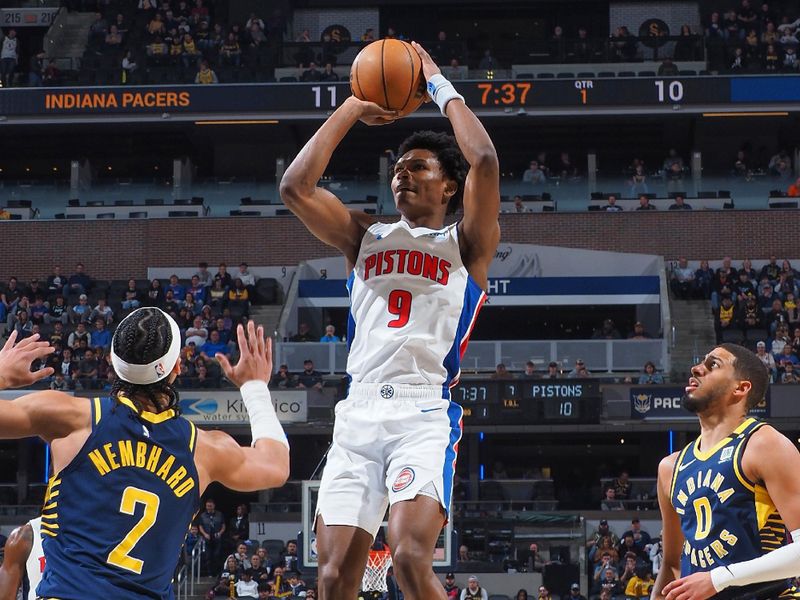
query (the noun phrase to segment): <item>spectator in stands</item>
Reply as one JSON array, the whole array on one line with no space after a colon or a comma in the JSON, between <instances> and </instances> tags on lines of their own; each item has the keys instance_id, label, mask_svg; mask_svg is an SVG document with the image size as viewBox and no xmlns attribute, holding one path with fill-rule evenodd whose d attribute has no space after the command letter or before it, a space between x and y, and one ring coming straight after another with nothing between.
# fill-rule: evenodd
<instances>
[{"instance_id":1,"label":"spectator in stands","mask_svg":"<svg viewBox=\"0 0 800 600\"><path fill-rule=\"evenodd\" d=\"M238 571L251 568L250 555L249 556L247 545L243 542L237 543L235 552L227 556L224 562L223 568L227 568L229 562L232 558L236 564L236 570ZM226 527L226 533L228 530Z\"/></svg>"},{"instance_id":2,"label":"spectator in stands","mask_svg":"<svg viewBox=\"0 0 800 600\"><path fill-rule=\"evenodd\" d=\"M620 472L619 476L614 479L611 484L614 487L616 499L621 500L630 499L631 485L628 471L624 470Z\"/></svg>"},{"instance_id":3,"label":"spectator in stands","mask_svg":"<svg viewBox=\"0 0 800 600\"><path fill-rule=\"evenodd\" d=\"M175 318L177 318L180 306L180 305L175 299L174 294L172 290L166 290L165 296L163 310Z\"/></svg>"},{"instance_id":4,"label":"spectator in stands","mask_svg":"<svg viewBox=\"0 0 800 600\"><path fill-rule=\"evenodd\" d=\"M784 327L779 327L776 331L775 335L772 339L771 343L768 344L768 348L775 358L778 364L781 354L782 356L784 345L791 344L791 340L788 335L788 330Z\"/></svg>"},{"instance_id":5,"label":"spectator in stands","mask_svg":"<svg viewBox=\"0 0 800 600\"><path fill-rule=\"evenodd\" d=\"M21 309L15 314L13 322L11 324L11 328L18 333L17 334L18 339L21 340L33 334L33 324L29 319L27 310Z\"/></svg>"},{"instance_id":6,"label":"spectator in stands","mask_svg":"<svg viewBox=\"0 0 800 600\"><path fill-rule=\"evenodd\" d=\"M340 341L338 337L335 334L335 327L332 325L327 325L325 329L325 335L320 338L319 342L335 343Z\"/></svg>"},{"instance_id":7,"label":"spectator in stands","mask_svg":"<svg viewBox=\"0 0 800 600\"><path fill-rule=\"evenodd\" d=\"M77 375L76 388L81 389L93 389L97 386L98 366L98 362L92 350L88 349L85 353L83 359L79 362Z\"/></svg>"},{"instance_id":8,"label":"spectator in stands","mask_svg":"<svg viewBox=\"0 0 800 600\"><path fill-rule=\"evenodd\" d=\"M235 583L235 588L236 598L240 600L258 600L259 596L258 583L252 579L253 573L250 568L241 571L241 579Z\"/></svg>"},{"instance_id":9,"label":"spectator in stands","mask_svg":"<svg viewBox=\"0 0 800 600\"><path fill-rule=\"evenodd\" d=\"M761 292L758 297L758 304L764 314L765 314L771 311L774 304L775 300L780 300L780 297L775 293L772 285L768 281L761 286Z\"/></svg>"},{"instance_id":10,"label":"spectator in stands","mask_svg":"<svg viewBox=\"0 0 800 600\"><path fill-rule=\"evenodd\" d=\"M791 363L789 362L784 364L784 369L782 375L781 373L780 382L782 384L795 384L800 383L800 377L796 371L796 363Z\"/></svg>"},{"instance_id":11,"label":"spectator in stands","mask_svg":"<svg viewBox=\"0 0 800 600\"><path fill-rule=\"evenodd\" d=\"M776 357L776 364L779 370L785 370L786 364L791 364L795 367L800 364L800 359L793 353L793 349L791 343L787 343L783 346L781 354Z\"/></svg>"},{"instance_id":12,"label":"spectator in stands","mask_svg":"<svg viewBox=\"0 0 800 600\"><path fill-rule=\"evenodd\" d=\"M692 298L694 289L695 272L688 264L686 257L680 257L677 266L673 268L670 280L670 286L675 297L680 299L687 300Z\"/></svg>"},{"instance_id":13,"label":"spectator in stands","mask_svg":"<svg viewBox=\"0 0 800 600\"><path fill-rule=\"evenodd\" d=\"M577 167L572 162L568 152L561 152L558 163L553 171L562 181L566 181L576 179L579 175Z\"/></svg>"},{"instance_id":14,"label":"spectator in stands","mask_svg":"<svg viewBox=\"0 0 800 600\"><path fill-rule=\"evenodd\" d=\"M651 384L662 384L665 382L662 374L657 372L654 365L651 361L647 361L644 366L643 372L640 376L638 382L640 385Z\"/></svg>"},{"instance_id":15,"label":"spectator in stands","mask_svg":"<svg viewBox=\"0 0 800 600\"><path fill-rule=\"evenodd\" d=\"M211 309L217 313L220 313L223 309L227 300L227 291L223 286L222 279L214 279L213 287L209 291L208 295Z\"/></svg>"},{"instance_id":16,"label":"spectator in stands","mask_svg":"<svg viewBox=\"0 0 800 600\"><path fill-rule=\"evenodd\" d=\"M224 516L220 511L216 510L216 505L214 500L210 498L205 501L205 510L199 515L198 519L199 531L205 540L207 550L206 555L206 572L212 574L217 572L218 566L221 561L223 535L226 529Z\"/></svg>"},{"instance_id":17,"label":"spectator in stands","mask_svg":"<svg viewBox=\"0 0 800 600\"><path fill-rule=\"evenodd\" d=\"M290 373L286 364L281 364L277 372L272 377L269 384L272 389L289 389L295 387L296 385L295 377Z\"/></svg>"},{"instance_id":18,"label":"spectator in stands","mask_svg":"<svg viewBox=\"0 0 800 600\"><path fill-rule=\"evenodd\" d=\"M740 47L735 48L732 60L729 66L729 71L734 72L741 71L747 68L747 58L744 53L743 49Z\"/></svg>"},{"instance_id":19,"label":"spectator in stands","mask_svg":"<svg viewBox=\"0 0 800 600\"><path fill-rule=\"evenodd\" d=\"M74 274L70 276L67 282L67 287L68 293L87 294L91 289L91 279L85 272L83 263L78 262L76 265Z\"/></svg>"},{"instance_id":20,"label":"spectator in stands","mask_svg":"<svg viewBox=\"0 0 800 600\"><path fill-rule=\"evenodd\" d=\"M714 271L711 269L707 260L701 260L699 268L695 271L694 288L695 294L701 298L705 299L709 299L711 295L711 291L714 280Z\"/></svg>"},{"instance_id":21,"label":"spectator in stands","mask_svg":"<svg viewBox=\"0 0 800 600\"><path fill-rule=\"evenodd\" d=\"M211 69L207 60L203 59L199 61L199 66L195 78L195 84L215 84L219 83L216 73Z\"/></svg>"},{"instance_id":22,"label":"spectator in stands","mask_svg":"<svg viewBox=\"0 0 800 600\"><path fill-rule=\"evenodd\" d=\"M548 370L544 377L542 378L546 379L557 379L561 377L561 374L558 363L552 360L548 365Z\"/></svg>"},{"instance_id":23,"label":"spectator in stands","mask_svg":"<svg viewBox=\"0 0 800 600\"><path fill-rule=\"evenodd\" d=\"M113 320L113 310L108 306L105 297L100 297L97 302L99 302L91 312L88 319L90 322L94 322L98 318L102 318L106 324L110 324Z\"/></svg>"},{"instance_id":24,"label":"spectator in stands","mask_svg":"<svg viewBox=\"0 0 800 600\"><path fill-rule=\"evenodd\" d=\"M85 293L81 293L78 299L78 303L70 308L70 320L74 323L76 323L89 320L92 309L88 303L88 297Z\"/></svg>"},{"instance_id":25,"label":"spectator in stands","mask_svg":"<svg viewBox=\"0 0 800 600\"><path fill-rule=\"evenodd\" d=\"M634 330L628 335L628 339L642 340L643 339L652 339L652 336L646 331L642 322L638 321L634 324Z\"/></svg>"},{"instance_id":26,"label":"spectator in stands","mask_svg":"<svg viewBox=\"0 0 800 600\"><path fill-rule=\"evenodd\" d=\"M604 497L601 503L601 510L606 511L624 510L624 506L621 500L616 498L616 492L614 486L607 486L604 493Z\"/></svg>"},{"instance_id":27,"label":"spectator in stands","mask_svg":"<svg viewBox=\"0 0 800 600\"><path fill-rule=\"evenodd\" d=\"M800 60L798 60L796 45L787 45L782 42L785 46L785 49L783 59L783 71L789 73L793 73L800 70ZM793 36L796 41L797 37Z\"/></svg>"},{"instance_id":28,"label":"spectator in stands","mask_svg":"<svg viewBox=\"0 0 800 600\"><path fill-rule=\"evenodd\" d=\"M618 569L620 584L621 589L626 589L628 582L635 577L637 565L636 555L632 553L629 553L624 556L624 559Z\"/></svg>"},{"instance_id":29,"label":"spectator in stands","mask_svg":"<svg viewBox=\"0 0 800 600\"><path fill-rule=\"evenodd\" d=\"M769 173L781 180L789 180L792 175L792 166L791 159L786 151L787 150L782 150L775 155L771 157L768 166Z\"/></svg>"},{"instance_id":30,"label":"spectator in stands","mask_svg":"<svg viewBox=\"0 0 800 600\"><path fill-rule=\"evenodd\" d=\"M759 275L759 279L767 278L770 284L774 286L778 281L782 268L782 267L777 264L777 256L773 254L769 258L769 262L762 267Z\"/></svg>"},{"instance_id":31,"label":"spectator in stands","mask_svg":"<svg viewBox=\"0 0 800 600\"><path fill-rule=\"evenodd\" d=\"M784 310L786 310L788 317L788 321L790 328L795 329L798 323L800 323L800 309L797 304L794 292L786 293L786 299L784 303Z\"/></svg>"},{"instance_id":32,"label":"spectator in stands","mask_svg":"<svg viewBox=\"0 0 800 600\"><path fill-rule=\"evenodd\" d=\"M739 313L739 321L742 328L745 332L753 330L764 330L764 317L763 313L758 306L755 296L749 296L740 304Z\"/></svg>"},{"instance_id":33,"label":"spectator in stands","mask_svg":"<svg viewBox=\"0 0 800 600\"><path fill-rule=\"evenodd\" d=\"M587 369L583 360L579 358L580 359L576 359L575 366L572 370L568 373L567 378L571 379L580 378L589 378L590 374Z\"/></svg>"},{"instance_id":34,"label":"spectator in stands","mask_svg":"<svg viewBox=\"0 0 800 600\"><path fill-rule=\"evenodd\" d=\"M171 291L173 295L173 300L180 305L184 301L186 292L186 287L181 284L176 274L170 275L170 282L167 287L166 291Z\"/></svg>"},{"instance_id":35,"label":"spectator in stands","mask_svg":"<svg viewBox=\"0 0 800 600\"><path fill-rule=\"evenodd\" d=\"M524 370L519 376L519 378L524 380L535 379L540 378L536 371L535 365L533 361L530 360L526 362Z\"/></svg>"},{"instance_id":36,"label":"spectator in stands","mask_svg":"<svg viewBox=\"0 0 800 600\"><path fill-rule=\"evenodd\" d=\"M488 592L480 586L478 576L472 575L468 579L468 584L466 588L461 591L460 600L489 600Z\"/></svg>"},{"instance_id":37,"label":"spectator in stands","mask_svg":"<svg viewBox=\"0 0 800 600\"><path fill-rule=\"evenodd\" d=\"M656 74L660 77L673 77L678 75L679 73L678 67L675 65L670 57L665 57L659 67Z\"/></svg>"},{"instance_id":38,"label":"spectator in stands","mask_svg":"<svg viewBox=\"0 0 800 600\"><path fill-rule=\"evenodd\" d=\"M219 280L221 283L223 288L228 288L232 286L232 280L231 276L227 271L227 267L225 263L220 263L218 267L218 272L214 276L214 281Z\"/></svg>"},{"instance_id":39,"label":"spectator in stands","mask_svg":"<svg viewBox=\"0 0 800 600\"><path fill-rule=\"evenodd\" d=\"M324 68L320 76L320 81L325 82L334 82L339 81L339 77L333 69L333 64L329 61L325 63Z\"/></svg>"},{"instance_id":40,"label":"spectator in stands","mask_svg":"<svg viewBox=\"0 0 800 600\"><path fill-rule=\"evenodd\" d=\"M203 306L207 304L207 289L201 282L197 275L192 275L191 282L187 292L191 294L194 302L197 306L197 312L199 312Z\"/></svg>"},{"instance_id":41,"label":"spectator in stands","mask_svg":"<svg viewBox=\"0 0 800 600\"><path fill-rule=\"evenodd\" d=\"M496 380L504 380L513 379L513 375L508 371L505 364L499 363L496 367L495 372L491 374L491 379Z\"/></svg>"},{"instance_id":42,"label":"spectator in stands","mask_svg":"<svg viewBox=\"0 0 800 600\"><path fill-rule=\"evenodd\" d=\"M734 292L738 304L743 305L749 297L755 298L757 294L756 288L750 279L749 271L744 269L738 273L738 280L734 285Z\"/></svg>"},{"instance_id":43,"label":"spectator in stands","mask_svg":"<svg viewBox=\"0 0 800 600\"><path fill-rule=\"evenodd\" d=\"M223 58L225 63L239 68L241 61L241 48L238 40L236 36L233 32L229 32L221 48L220 53Z\"/></svg>"},{"instance_id":44,"label":"spectator in stands","mask_svg":"<svg viewBox=\"0 0 800 600\"><path fill-rule=\"evenodd\" d=\"M769 43L766 48L763 59L763 70L769 73L777 73L782 67L780 55L779 55L775 45L773 43Z\"/></svg>"},{"instance_id":45,"label":"spectator in stands","mask_svg":"<svg viewBox=\"0 0 800 600\"><path fill-rule=\"evenodd\" d=\"M587 600L580 592L580 585L576 582L571 584L569 594L566 598L566 600Z\"/></svg>"},{"instance_id":46,"label":"spectator in stands","mask_svg":"<svg viewBox=\"0 0 800 600\"><path fill-rule=\"evenodd\" d=\"M717 343L722 343L724 332L738 330L740 326L739 319L731 297L729 296L724 296L720 305L714 312L714 323L717 339Z\"/></svg>"},{"instance_id":47,"label":"spectator in stands","mask_svg":"<svg viewBox=\"0 0 800 600\"><path fill-rule=\"evenodd\" d=\"M601 572L601 576L596 579L590 598L597 598L602 600L604 594L610 598L614 598L620 594L622 590L621 589L618 576L616 570L613 568L606 568Z\"/></svg>"},{"instance_id":48,"label":"spectator in stands","mask_svg":"<svg viewBox=\"0 0 800 600\"><path fill-rule=\"evenodd\" d=\"M667 208L670 210L692 210L692 206L685 202L684 196L679 194L674 199L674 203Z\"/></svg>"},{"instance_id":49,"label":"spectator in stands","mask_svg":"<svg viewBox=\"0 0 800 600\"><path fill-rule=\"evenodd\" d=\"M610 528L608 521L605 519L599 520L598 528L594 532L587 540L586 546L590 551L598 549L601 545L601 541L606 537L610 538L608 547L613 548L619 543L619 539L616 535ZM589 559L595 562L595 556L593 555ZM599 562L599 555L597 559Z\"/></svg>"},{"instance_id":50,"label":"spectator in stands","mask_svg":"<svg viewBox=\"0 0 800 600\"><path fill-rule=\"evenodd\" d=\"M122 295L121 308L126 311L133 310L141 306L140 296L136 286L136 281L133 279L129 279L127 287Z\"/></svg>"},{"instance_id":51,"label":"spectator in stands","mask_svg":"<svg viewBox=\"0 0 800 600\"><path fill-rule=\"evenodd\" d=\"M250 290L246 288L242 280L238 276L234 281L234 287L228 291L227 300L227 306L232 308L235 307L239 307L243 315L247 316L249 312L250 298Z\"/></svg>"},{"instance_id":52,"label":"spectator in stands","mask_svg":"<svg viewBox=\"0 0 800 600\"><path fill-rule=\"evenodd\" d=\"M231 589L231 581L235 581L239 578L238 567L236 561L233 557L229 557L226 562L225 567L218 577L217 581L206 594L206 600L212 600L216 597L220 597L229 598Z\"/></svg>"},{"instance_id":53,"label":"spectator in stands","mask_svg":"<svg viewBox=\"0 0 800 600\"><path fill-rule=\"evenodd\" d=\"M718 271L715 275L712 285L711 301L712 309L718 308L722 298L733 295L733 284L730 280L727 273L723 271Z\"/></svg>"},{"instance_id":54,"label":"spectator in stands","mask_svg":"<svg viewBox=\"0 0 800 600\"><path fill-rule=\"evenodd\" d=\"M770 311L764 315L763 323L764 322L768 335L774 335L778 327L783 326L788 323L788 315L784 309L781 300L776 298L773 302Z\"/></svg>"},{"instance_id":55,"label":"spectator in stands","mask_svg":"<svg viewBox=\"0 0 800 600\"><path fill-rule=\"evenodd\" d=\"M761 361L770 373L770 381L775 383L777 374L777 366L774 357L771 353L766 352L766 345L764 341L759 341L756 345L756 354Z\"/></svg>"},{"instance_id":56,"label":"spectator in stands","mask_svg":"<svg viewBox=\"0 0 800 600\"><path fill-rule=\"evenodd\" d=\"M317 82L321 80L322 73L315 62L311 61L309 65L308 69L304 70L300 77L300 81L307 82Z\"/></svg>"},{"instance_id":57,"label":"spectator in stands","mask_svg":"<svg viewBox=\"0 0 800 600\"><path fill-rule=\"evenodd\" d=\"M529 553L526 565L527 571L531 573L535 572L542 573L547 563L541 554L537 543L531 543L529 547Z\"/></svg>"},{"instance_id":58,"label":"spectator in stands","mask_svg":"<svg viewBox=\"0 0 800 600\"><path fill-rule=\"evenodd\" d=\"M68 345L70 348L74 348L80 340L85 340L87 345L90 346L91 340L91 335L87 330L85 322L81 321L77 323L76 328L68 337Z\"/></svg>"},{"instance_id":59,"label":"spectator in stands","mask_svg":"<svg viewBox=\"0 0 800 600\"><path fill-rule=\"evenodd\" d=\"M18 62L18 43L16 29L9 29L0 46L0 87L12 87L14 82L14 75Z\"/></svg>"},{"instance_id":60,"label":"spectator in stands","mask_svg":"<svg viewBox=\"0 0 800 600\"><path fill-rule=\"evenodd\" d=\"M447 600L459 600L461 591L459 587L455 584L455 576L453 572L448 572L445 577L444 588Z\"/></svg>"},{"instance_id":61,"label":"spectator in stands","mask_svg":"<svg viewBox=\"0 0 800 600\"><path fill-rule=\"evenodd\" d=\"M47 286L48 294L52 296L61 294L65 284L67 283L67 278L61 275L61 270L59 266L55 266L53 269L53 273L47 278Z\"/></svg>"},{"instance_id":62,"label":"spectator in stands","mask_svg":"<svg viewBox=\"0 0 800 600\"><path fill-rule=\"evenodd\" d=\"M529 164L529 168L524 171L522 179L523 183L529 183L534 186L546 184L546 175L543 170L541 170L538 160L532 160Z\"/></svg>"},{"instance_id":63,"label":"spectator in stands","mask_svg":"<svg viewBox=\"0 0 800 600\"><path fill-rule=\"evenodd\" d=\"M323 386L322 374L315 370L313 361L307 358L304 362L304 369L296 378L298 388L305 389L310 389L321 390Z\"/></svg>"},{"instance_id":64,"label":"spectator in stands","mask_svg":"<svg viewBox=\"0 0 800 600\"><path fill-rule=\"evenodd\" d=\"M202 347L208 339L208 329L202 326L202 320L200 316L195 316L192 326L187 329L185 334L186 338L186 345L193 343L198 348Z\"/></svg>"},{"instance_id":65,"label":"spectator in stands","mask_svg":"<svg viewBox=\"0 0 800 600\"><path fill-rule=\"evenodd\" d=\"M316 339L311 332L311 330L308 324L304 322L300 322L298 326L298 332L291 339L292 342L305 342L316 341Z\"/></svg>"},{"instance_id":66,"label":"spectator in stands","mask_svg":"<svg viewBox=\"0 0 800 600\"><path fill-rule=\"evenodd\" d=\"M613 320L609 318L605 319L601 328L595 330L592 336L592 339L605 339L610 340L617 339L621 339L622 337L615 325Z\"/></svg>"},{"instance_id":67,"label":"spectator in stands","mask_svg":"<svg viewBox=\"0 0 800 600\"><path fill-rule=\"evenodd\" d=\"M644 193L639 194L639 206L637 206L635 210L640 211L644 211L657 210L655 206L650 203L649 197Z\"/></svg>"},{"instance_id":68,"label":"spectator in stands","mask_svg":"<svg viewBox=\"0 0 800 600\"><path fill-rule=\"evenodd\" d=\"M251 294L253 293L256 280L255 276L250 273L247 263L242 262L239 266L239 273L235 276L242 280L242 284L250 290Z\"/></svg>"},{"instance_id":69,"label":"spectator in stands","mask_svg":"<svg viewBox=\"0 0 800 600\"><path fill-rule=\"evenodd\" d=\"M230 350L229 346L221 341L219 331L215 330L209 331L209 339L199 348L201 356L207 361L215 360L215 356L217 353L229 356L230 354Z\"/></svg>"},{"instance_id":70,"label":"spectator in stands","mask_svg":"<svg viewBox=\"0 0 800 600\"><path fill-rule=\"evenodd\" d=\"M655 583L650 569L645 565L637 567L633 577L629 579L624 591L626 598L642 600L650 599L652 588Z\"/></svg>"},{"instance_id":71,"label":"spectator in stands","mask_svg":"<svg viewBox=\"0 0 800 600\"><path fill-rule=\"evenodd\" d=\"M607 200L607 204L601 209L607 212L619 212L623 211L623 207L616 205L617 198L614 194L608 196Z\"/></svg>"},{"instance_id":72,"label":"spectator in stands","mask_svg":"<svg viewBox=\"0 0 800 600\"><path fill-rule=\"evenodd\" d=\"M39 325L43 324L48 312L48 307L45 305L43 296L39 295L36 298L33 304L30 308L30 318L33 323Z\"/></svg>"},{"instance_id":73,"label":"spectator in stands","mask_svg":"<svg viewBox=\"0 0 800 600\"><path fill-rule=\"evenodd\" d=\"M111 333L106 328L106 321L101 317L97 317L94 322L95 327L91 334L91 348L101 348L105 351L109 351L111 346Z\"/></svg>"},{"instance_id":74,"label":"spectator in stands","mask_svg":"<svg viewBox=\"0 0 800 600\"><path fill-rule=\"evenodd\" d=\"M633 538L634 544L638 551L644 553L645 551L645 547L651 543L651 538L650 534L641 528L641 523L638 517L634 517L631 522L631 529L627 531L623 534L623 539L630 534Z\"/></svg>"}]
</instances>

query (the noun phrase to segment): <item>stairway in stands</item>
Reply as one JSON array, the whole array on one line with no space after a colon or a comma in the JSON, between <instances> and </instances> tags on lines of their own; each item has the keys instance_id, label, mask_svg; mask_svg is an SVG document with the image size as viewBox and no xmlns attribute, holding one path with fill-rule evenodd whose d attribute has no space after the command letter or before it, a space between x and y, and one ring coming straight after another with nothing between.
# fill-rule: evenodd
<instances>
[{"instance_id":1,"label":"stairway in stands","mask_svg":"<svg viewBox=\"0 0 800 600\"><path fill-rule=\"evenodd\" d=\"M670 376L672 382L680 384L687 380L689 375L689 370L698 357L704 356L715 344L716 339L709 300L677 300L670 297L670 308L672 324L676 331L674 345L671 354L672 369Z\"/></svg>"},{"instance_id":2,"label":"stairway in stands","mask_svg":"<svg viewBox=\"0 0 800 600\"><path fill-rule=\"evenodd\" d=\"M250 318L254 320L256 325L264 325L265 334L270 338L277 329L281 313L283 306L279 304L277 305L255 305L250 307Z\"/></svg>"},{"instance_id":3,"label":"stairway in stands","mask_svg":"<svg viewBox=\"0 0 800 600\"><path fill-rule=\"evenodd\" d=\"M68 58L72 60L74 69L78 66L88 43L89 30L95 19L95 13L70 12L66 15L62 15L52 27L58 30L50 32L52 43L44 49L49 57L56 57L60 59Z\"/></svg>"}]
</instances>

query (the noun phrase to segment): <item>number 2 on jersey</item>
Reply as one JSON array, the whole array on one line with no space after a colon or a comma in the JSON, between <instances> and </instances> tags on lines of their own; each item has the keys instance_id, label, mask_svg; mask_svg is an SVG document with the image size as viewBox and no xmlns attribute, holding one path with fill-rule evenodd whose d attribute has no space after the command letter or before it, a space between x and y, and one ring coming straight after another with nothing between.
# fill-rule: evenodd
<instances>
[{"instance_id":1,"label":"number 2 on jersey","mask_svg":"<svg viewBox=\"0 0 800 600\"><path fill-rule=\"evenodd\" d=\"M408 290L396 289L391 291L388 297L387 309L389 313L398 317L388 322L388 327L396 328L400 328L406 325L409 321L411 308L412 296Z\"/></svg>"},{"instance_id":2,"label":"number 2 on jersey","mask_svg":"<svg viewBox=\"0 0 800 600\"><path fill-rule=\"evenodd\" d=\"M155 523L160 503L159 496L151 492L134 487L128 485L123 492L119 509L121 513L134 516L136 504L144 504L144 510L143 515L118 545L108 554L107 563L137 574L141 574L144 564L142 560L130 556L130 552Z\"/></svg>"}]
</instances>

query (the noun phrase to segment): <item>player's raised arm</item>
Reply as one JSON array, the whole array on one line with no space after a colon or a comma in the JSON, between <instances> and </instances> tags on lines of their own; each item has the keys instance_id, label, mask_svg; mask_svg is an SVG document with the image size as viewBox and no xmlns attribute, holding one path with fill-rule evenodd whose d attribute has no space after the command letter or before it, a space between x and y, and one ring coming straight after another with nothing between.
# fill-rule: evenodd
<instances>
[{"instance_id":1,"label":"player's raised arm","mask_svg":"<svg viewBox=\"0 0 800 600\"><path fill-rule=\"evenodd\" d=\"M15 344L17 337L17 332L13 330L8 339L0 351L0 390L23 387L30 385L52 374L53 368L46 368L31 372L30 367L33 361L44 358L55 350L47 341L39 341L39 335L35 334Z\"/></svg>"},{"instance_id":2,"label":"player's raised arm","mask_svg":"<svg viewBox=\"0 0 800 600\"><path fill-rule=\"evenodd\" d=\"M26 524L15 529L9 536L4 549L4 558L3 563L0 567L0 600L16 600L18 590L22 582L27 560L33 547L33 533L30 525Z\"/></svg>"},{"instance_id":3,"label":"player's raised arm","mask_svg":"<svg viewBox=\"0 0 800 600\"><path fill-rule=\"evenodd\" d=\"M659 506L662 518L662 540L663 558L661 566L651 593L651 600L659 600L664 598L663 588L680 576L680 558L684 539L679 517L672 506L670 491L673 474L678 453L675 453L661 460L658 470L658 481L657 486Z\"/></svg>"},{"instance_id":4,"label":"player's raised arm","mask_svg":"<svg viewBox=\"0 0 800 600\"><path fill-rule=\"evenodd\" d=\"M326 169L334 151L351 128L360 120L370 125L385 124L395 119L397 114L385 110L375 104L350 97L334 112L307 143L287 169L280 184L280 193L282 201L306 226L321 241L340 250L351 265L355 262L363 233L372 221L364 212L349 211L334 194L316 185Z\"/></svg>"},{"instance_id":5,"label":"player's raised arm","mask_svg":"<svg viewBox=\"0 0 800 600\"><path fill-rule=\"evenodd\" d=\"M428 82L428 93L451 122L458 145L470 166L463 193L464 215L460 227L468 251L465 257L470 273L480 282L484 280L500 239L498 216L500 207L499 162L495 148L487 132L477 117L466 105L451 83L442 76L439 68L422 46L415 42L411 43L421 56L425 78Z\"/></svg>"},{"instance_id":6,"label":"player's raised arm","mask_svg":"<svg viewBox=\"0 0 800 600\"><path fill-rule=\"evenodd\" d=\"M239 362L233 367L223 354L216 355L226 377L239 387L249 416L253 441L252 447L242 447L228 435L218 431L199 431L196 458L202 491L212 481L218 481L227 487L239 491L253 491L282 486L289 477L289 449L288 442L275 412L267 385L272 371L271 339L265 339L263 327L256 328L251 320L247 325L247 336L243 326L238 325Z\"/></svg>"}]
</instances>

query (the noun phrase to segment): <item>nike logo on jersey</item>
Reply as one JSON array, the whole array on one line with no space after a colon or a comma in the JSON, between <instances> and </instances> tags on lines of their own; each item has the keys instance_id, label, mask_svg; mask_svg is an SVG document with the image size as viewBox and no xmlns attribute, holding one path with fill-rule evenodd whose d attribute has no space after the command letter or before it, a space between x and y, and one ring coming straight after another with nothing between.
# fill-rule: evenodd
<instances>
[{"instance_id":1,"label":"nike logo on jersey","mask_svg":"<svg viewBox=\"0 0 800 600\"><path fill-rule=\"evenodd\" d=\"M693 460L678 467L678 471L680 472L686 469L687 468L697 460L698 459L693 459Z\"/></svg>"},{"instance_id":2,"label":"nike logo on jersey","mask_svg":"<svg viewBox=\"0 0 800 600\"><path fill-rule=\"evenodd\" d=\"M423 413L427 413L442 410L441 406L437 408L425 409L421 409L422 414Z\"/></svg>"}]
</instances>

